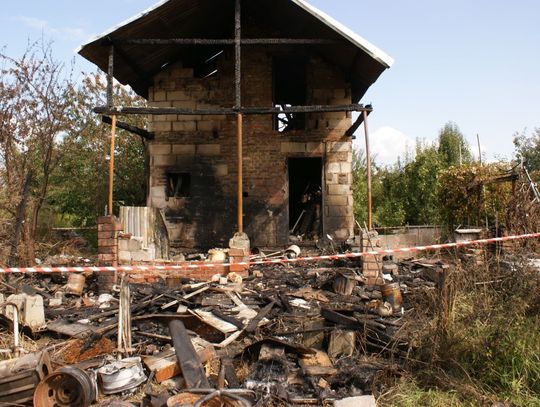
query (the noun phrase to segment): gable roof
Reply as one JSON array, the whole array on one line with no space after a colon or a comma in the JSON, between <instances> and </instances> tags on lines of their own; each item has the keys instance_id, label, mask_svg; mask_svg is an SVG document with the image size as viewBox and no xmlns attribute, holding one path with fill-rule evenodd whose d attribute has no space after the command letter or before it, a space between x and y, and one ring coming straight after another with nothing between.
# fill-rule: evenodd
<instances>
[{"instance_id":1,"label":"gable roof","mask_svg":"<svg viewBox=\"0 0 540 407\"><path fill-rule=\"evenodd\" d=\"M148 9L110 29L78 48L76 52L107 72L109 49L105 44L115 43L116 54L120 56L115 59L115 78L122 84L130 85L139 95L146 97L151 80L163 67L176 61L205 58L216 51L221 47L164 45L154 46L125 44L120 47L116 44L122 40L148 38L156 39L173 38L233 38L234 0L221 0L220 5L225 5L217 11L216 0L163 0ZM243 20L246 16L269 23L271 34L264 36L275 38L318 38L344 41L340 44L311 46L324 58L339 66L351 82L353 101L358 101L385 70L391 67L394 61L390 56L328 15L303 0L253 0L243 3ZM242 34L249 38L261 37L261 33L253 32L246 35L244 29ZM296 24L290 24L291 18Z\"/></svg>"}]
</instances>

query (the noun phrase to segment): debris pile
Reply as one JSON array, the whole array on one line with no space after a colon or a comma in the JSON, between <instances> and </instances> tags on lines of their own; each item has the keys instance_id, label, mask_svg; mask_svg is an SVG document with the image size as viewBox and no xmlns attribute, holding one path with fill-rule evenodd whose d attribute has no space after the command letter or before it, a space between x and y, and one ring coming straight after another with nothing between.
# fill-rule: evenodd
<instances>
[{"instance_id":1,"label":"debris pile","mask_svg":"<svg viewBox=\"0 0 540 407\"><path fill-rule=\"evenodd\" d=\"M339 406L374 405L373 379L381 371L392 370L408 350L407 291L419 286L432 287L444 266L423 261L404 262L402 267L387 267L386 286L369 287L354 262L337 263L320 263L316 269L305 265L276 264L255 268L247 278L233 272L224 278L217 274L211 281L199 282L167 274L152 284L131 281L126 275L111 292L100 292L95 275L43 275L18 277L2 284L0 302L6 304L0 311L14 339L13 345L4 351L11 359L0 362L0 403L33 403L37 406L135 405L140 406L214 406L332 405ZM25 344L33 342L38 352L25 353L19 337L19 330L25 333Z\"/></svg>"}]
</instances>

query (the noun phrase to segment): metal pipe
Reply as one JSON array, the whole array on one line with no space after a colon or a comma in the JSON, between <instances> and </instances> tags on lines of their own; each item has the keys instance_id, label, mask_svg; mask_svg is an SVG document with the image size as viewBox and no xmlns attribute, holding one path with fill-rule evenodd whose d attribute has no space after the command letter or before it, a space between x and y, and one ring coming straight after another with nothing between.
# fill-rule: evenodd
<instances>
[{"instance_id":1,"label":"metal pipe","mask_svg":"<svg viewBox=\"0 0 540 407\"><path fill-rule=\"evenodd\" d=\"M364 123L365 141L366 155L367 177L367 183L368 205L368 220L367 225L370 232L372 229L372 178L371 169L371 160L369 142L369 138L368 121L367 123L368 116L367 111L363 111Z\"/></svg>"},{"instance_id":2,"label":"metal pipe","mask_svg":"<svg viewBox=\"0 0 540 407\"><path fill-rule=\"evenodd\" d=\"M111 216L113 215L113 193L114 171L114 159L115 143L116 121L117 117L112 115L111 137L110 150L109 173L109 180L108 203L108 215Z\"/></svg>"},{"instance_id":3,"label":"metal pipe","mask_svg":"<svg viewBox=\"0 0 540 407\"><path fill-rule=\"evenodd\" d=\"M238 185L237 190L237 215L238 233L243 233L243 118L242 114L237 114L237 150L238 162L237 181Z\"/></svg>"}]
</instances>

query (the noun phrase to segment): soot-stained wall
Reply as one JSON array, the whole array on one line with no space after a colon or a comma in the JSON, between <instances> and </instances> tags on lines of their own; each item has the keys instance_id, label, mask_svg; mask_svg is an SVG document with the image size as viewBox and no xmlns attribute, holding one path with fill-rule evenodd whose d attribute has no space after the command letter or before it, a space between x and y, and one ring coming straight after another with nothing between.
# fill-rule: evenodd
<instances>
[{"instance_id":1,"label":"soot-stained wall","mask_svg":"<svg viewBox=\"0 0 540 407\"><path fill-rule=\"evenodd\" d=\"M150 157L150 186L147 205L164 209L171 243L181 247L201 247L226 246L236 229L236 195L237 185L236 120L234 116L182 116L171 115L150 117L150 128L157 136L148 149ZM280 133L275 129L272 115L244 116L244 227L254 246L273 247L287 245L289 237L287 160L291 157L321 157L323 164L323 233L328 233L338 240L344 240L352 236L354 223L352 193L352 141L345 134L352 122L350 113L311 113L306 115L305 129ZM149 92L149 102L151 106L199 109L234 106L234 78L232 53L226 51L215 60L217 72L206 78L197 77L193 69L176 65L167 68L154 77L154 85ZM251 47L243 51L242 79L243 106L272 106L274 86L273 63L275 55L271 49ZM341 72L315 55L306 55L306 103L314 105L351 104L350 85ZM174 174L174 182L180 179L184 186L171 193L171 177L166 174Z\"/></svg>"}]
</instances>

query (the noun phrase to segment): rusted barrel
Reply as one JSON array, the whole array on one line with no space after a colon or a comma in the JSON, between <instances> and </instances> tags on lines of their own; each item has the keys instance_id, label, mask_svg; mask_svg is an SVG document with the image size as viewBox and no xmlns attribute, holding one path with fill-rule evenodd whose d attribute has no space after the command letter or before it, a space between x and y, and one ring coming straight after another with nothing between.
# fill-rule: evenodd
<instances>
[{"instance_id":1,"label":"rusted barrel","mask_svg":"<svg viewBox=\"0 0 540 407\"><path fill-rule=\"evenodd\" d=\"M385 301L391 304L394 312L398 312L401 311L402 303L402 297L399 283L389 283L391 284L386 284L382 286L381 290L383 297Z\"/></svg>"}]
</instances>

